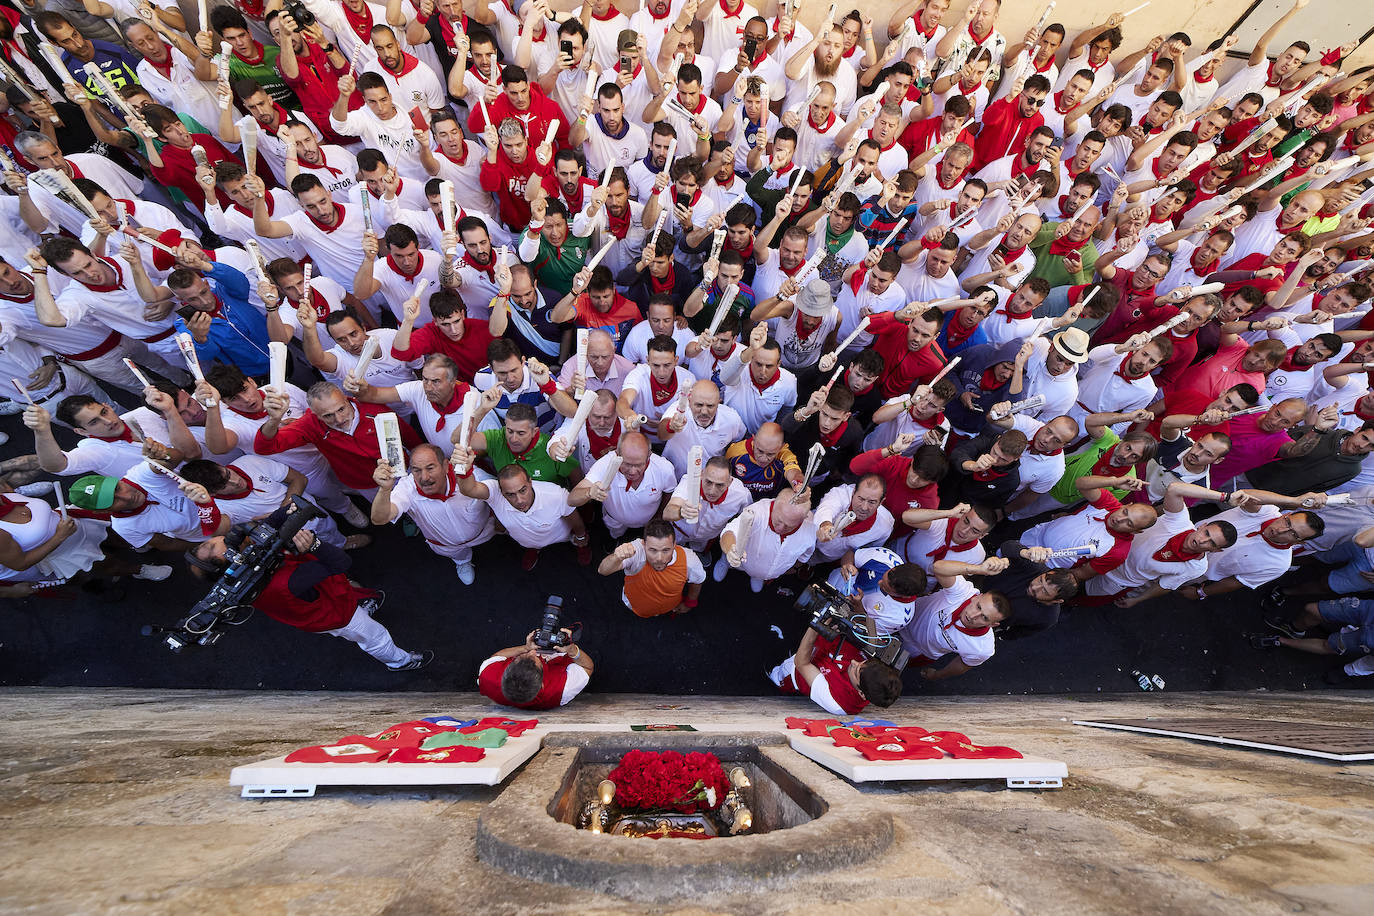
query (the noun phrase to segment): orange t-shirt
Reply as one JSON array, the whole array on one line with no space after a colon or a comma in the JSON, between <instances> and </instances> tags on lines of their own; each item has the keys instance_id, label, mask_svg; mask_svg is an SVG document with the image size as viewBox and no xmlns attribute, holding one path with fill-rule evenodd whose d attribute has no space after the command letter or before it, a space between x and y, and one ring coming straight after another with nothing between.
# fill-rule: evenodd
<instances>
[{"instance_id":1,"label":"orange t-shirt","mask_svg":"<svg viewBox=\"0 0 1374 916\"><path fill-rule=\"evenodd\" d=\"M624 578L624 594L633 613L638 616L646 618L669 613L681 603L688 578L688 571L684 548L677 545L673 562L662 571L658 571L646 562L640 571Z\"/></svg>"}]
</instances>

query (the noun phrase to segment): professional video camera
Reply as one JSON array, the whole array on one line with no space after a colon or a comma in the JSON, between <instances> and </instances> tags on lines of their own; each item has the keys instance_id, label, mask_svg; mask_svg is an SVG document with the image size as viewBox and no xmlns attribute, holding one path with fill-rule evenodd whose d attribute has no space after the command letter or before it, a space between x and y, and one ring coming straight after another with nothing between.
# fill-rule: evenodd
<instances>
[{"instance_id":1,"label":"professional video camera","mask_svg":"<svg viewBox=\"0 0 1374 916\"><path fill-rule=\"evenodd\" d=\"M539 628L533 637L535 645L542 650L554 650L575 643L580 639L582 631L582 623L575 623L566 631L559 625L563 606L562 596L551 595L547 600Z\"/></svg>"},{"instance_id":2,"label":"professional video camera","mask_svg":"<svg viewBox=\"0 0 1374 916\"><path fill-rule=\"evenodd\" d=\"M826 582L807 585L793 606L810 617L808 625L828 640L842 640L856 646L864 656L886 664L901 672L909 662L909 654L902 646L899 638L894 635L870 635L866 629L867 615L856 612L850 601L836 589Z\"/></svg>"},{"instance_id":3,"label":"professional video camera","mask_svg":"<svg viewBox=\"0 0 1374 916\"><path fill-rule=\"evenodd\" d=\"M225 536L228 565L205 597L195 604L187 616L172 628L151 625L141 628L144 636L157 636L172 651L178 653L188 645L210 646L218 642L227 627L242 624L252 615L254 602L282 563L284 551L296 535L310 520L324 515L321 510L297 496L285 511L280 510L261 522L235 525Z\"/></svg>"}]
</instances>

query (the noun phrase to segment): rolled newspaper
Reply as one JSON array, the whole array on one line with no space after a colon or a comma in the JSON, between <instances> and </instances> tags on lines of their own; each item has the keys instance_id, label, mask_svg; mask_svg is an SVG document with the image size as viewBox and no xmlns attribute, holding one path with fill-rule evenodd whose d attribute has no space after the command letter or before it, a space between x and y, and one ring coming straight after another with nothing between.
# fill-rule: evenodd
<instances>
[{"instance_id":1,"label":"rolled newspaper","mask_svg":"<svg viewBox=\"0 0 1374 916\"><path fill-rule=\"evenodd\" d=\"M1181 311L1159 325L1150 330L1148 334L1151 339L1158 337L1172 330L1187 321L1194 316L1189 313Z\"/></svg>"},{"instance_id":2,"label":"rolled newspaper","mask_svg":"<svg viewBox=\"0 0 1374 916\"><path fill-rule=\"evenodd\" d=\"M893 228L878 247L884 251L893 242L905 227L910 220L906 217L902 217Z\"/></svg>"},{"instance_id":3,"label":"rolled newspaper","mask_svg":"<svg viewBox=\"0 0 1374 916\"><path fill-rule=\"evenodd\" d=\"M79 190L65 173L54 169L42 169L31 174L28 178L47 191L80 211L89 219L101 218L88 198Z\"/></svg>"},{"instance_id":4,"label":"rolled newspaper","mask_svg":"<svg viewBox=\"0 0 1374 916\"><path fill-rule=\"evenodd\" d=\"M313 262L307 261L303 268L303 277L301 297L301 303L312 306L314 302L312 294ZM364 197L368 193L364 187Z\"/></svg>"},{"instance_id":5,"label":"rolled newspaper","mask_svg":"<svg viewBox=\"0 0 1374 916\"><path fill-rule=\"evenodd\" d=\"M478 100L484 127L491 124L491 122L485 98L485 88L483 87L482 91L478 91ZM491 85L495 83L495 56L493 56L493 77Z\"/></svg>"},{"instance_id":6,"label":"rolled newspaper","mask_svg":"<svg viewBox=\"0 0 1374 916\"><path fill-rule=\"evenodd\" d=\"M359 67L365 50L369 46L367 42L360 41L354 50L350 58L349 67L349 72L356 74L360 72Z\"/></svg>"},{"instance_id":7,"label":"rolled newspaper","mask_svg":"<svg viewBox=\"0 0 1374 916\"><path fill-rule=\"evenodd\" d=\"M23 77L6 61L0 58L0 75L7 81L21 92L30 103L40 101L41 97L35 89L29 85L27 79ZM62 123L60 117L52 113L48 118L51 123L58 125Z\"/></svg>"},{"instance_id":8,"label":"rolled newspaper","mask_svg":"<svg viewBox=\"0 0 1374 916\"><path fill-rule=\"evenodd\" d=\"M589 271L594 270L602 262L616 242L614 237L605 243L588 262L585 268Z\"/></svg>"},{"instance_id":9,"label":"rolled newspaper","mask_svg":"<svg viewBox=\"0 0 1374 916\"><path fill-rule=\"evenodd\" d=\"M812 257L807 260L793 278L800 289L804 287L811 274L818 270L819 266L829 255L828 246L822 245Z\"/></svg>"},{"instance_id":10,"label":"rolled newspaper","mask_svg":"<svg viewBox=\"0 0 1374 916\"><path fill-rule=\"evenodd\" d=\"M64 520L68 518L68 510L66 501L60 481L53 481L52 485L54 493L58 506L60 515Z\"/></svg>"},{"instance_id":11,"label":"rolled newspaper","mask_svg":"<svg viewBox=\"0 0 1374 916\"><path fill-rule=\"evenodd\" d=\"M201 31L211 31L208 19L208 0L198 0L198 23Z\"/></svg>"},{"instance_id":12,"label":"rolled newspaper","mask_svg":"<svg viewBox=\"0 0 1374 916\"><path fill-rule=\"evenodd\" d=\"M656 244L663 227L668 212L667 208L661 208L653 230L645 247L644 251L652 254L656 249Z\"/></svg>"},{"instance_id":13,"label":"rolled newspaper","mask_svg":"<svg viewBox=\"0 0 1374 916\"><path fill-rule=\"evenodd\" d=\"M880 110L884 104L884 98L890 87L888 80L881 80L874 89L871 96L877 103Z\"/></svg>"},{"instance_id":14,"label":"rolled newspaper","mask_svg":"<svg viewBox=\"0 0 1374 916\"><path fill-rule=\"evenodd\" d=\"M943 378L959 364L961 360L962 356L955 356L926 384L932 388L937 382Z\"/></svg>"},{"instance_id":15,"label":"rolled newspaper","mask_svg":"<svg viewBox=\"0 0 1374 916\"><path fill-rule=\"evenodd\" d=\"M838 380L848 366L837 365L833 373L825 386L825 390L828 392Z\"/></svg>"},{"instance_id":16,"label":"rolled newspaper","mask_svg":"<svg viewBox=\"0 0 1374 916\"><path fill-rule=\"evenodd\" d=\"M1012 415L1037 409L1045 403L1044 395L1037 394L1011 405L1006 413L995 411L989 411L988 416L989 420L999 420Z\"/></svg>"},{"instance_id":17,"label":"rolled newspaper","mask_svg":"<svg viewBox=\"0 0 1374 916\"><path fill-rule=\"evenodd\" d=\"M59 78L65 84L77 85L75 78L62 59L61 50L54 45L46 41L40 41L39 49Z\"/></svg>"},{"instance_id":18,"label":"rolled newspaper","mask_svg":"<svg viewBox=\"0 0 1374 916\"><path fill-rule=\"evenodd\" d=\"M717 260L722 252L727 233L726 228L721 228L714 231L712 245L708 260Z\"/></svg>"},{"instance_id":19,"label":"rolled newspaper","mask_svg":"<svg viewBox=\"0 0 1374 916\"><path fill-rule=\"evenodd\" d=\"M470 386L464 394L462 404L461 421L456 433L459 438L458 446L466 448L471 437L476 414L480 408L481 394ZM471 467L472 461L454 462L455 468L459 473L466 474Z\"/></svg>"},{"instance_id":20,"label":"rolled newspaper","mask_svg":"<svg viewBox=\"0 0 1374 916\"><path fill-rule=\"evenodd\" d=\"M35 404L30 392L23 382L17 378L11 378L12 384L24 399L31 405Z\"/></svg>"},{"instance_id":21,"label":"rolled newspaper","mask_svg":"<svg viewBox=\"0 0 1374 916\"><path fill-rule=\"evenodd\" d=\"M151 387L152 383L148 378L134 362L130 358L124 357L122 360L131 373L133 374L144 388Z\"/></svg>"},{"instance_id":22,"label":"rolled newspaper","mask_svg":"<svg viewBox=\"0 0 1374 916\"><path fill-rule=\"evenodd\" d=\"M285 343L277 341L273 341L268 343L269 353L269 385L276 394L283 395L287 393L286 385L287 347Z\"/></svg>"},{"instance_id":23,"label":"rolled newspaper","mask_svg":"<svg viewBox=\"0 0 1374 916\"><path fill-rule=\"evenodd\" d=\"M364 233L374 233L374 228L371 207L371 193L365 184L359 183L360 196L359 197L360 208L363 221Z\"/></svg>"},{"instance_id":24,"label":"rolled newspaper","mask_svg":"<svg viewBox=\"0 0 1374 916\"><path fill-rule=\"evenodd\" d=\"M17 172L18 168L16 164L3 147L0 147L0 168L7 172Z\"/></svg>"},{"instance_id":25,"label":"rolled newspaper","mask_svg":"<svg viewBox=\"0 0 1374 916\"><path fill-rule=\"evenodd\" d=\"M548 145L552 148L554 138L560 125L559 119L553 119L549 124L543 141L541 145Z\"/></svg>"},{"instance_id":26,"label":"rolled newspaper","mask_svg":"<svg viewBox=\"0 0 1374 916\"><path fill-rule=\"evenodd\" d=\"M738 519L735 550L739 557L741 564L747 560L747 545L754 520L752 505L745 508L741 513Z\"/></svg>"},{"instance_id":27,"label":"rolled newspaper","mask_svg":"<svg viewBox=\"0 0 1374 916\"><path fill-rule=\"evenodd\" d=\"M196 382L204 379L194 341L189 333L182 332L176 334L176 341L188 368Z\"/></svg>"},{"instance_id":28,"label":"rolled newspaper","mask_svg":"<svg viewBox=\"0 0 1374 916\"><path fill-rule=\"evenodd\" d=\"M1145 0L1147 1L1129 10L1122 14L1123 19L1143 10L1151 5L1150 0Z\"/></svg>"},{"instance_id":29,"label":"rolled newspaper","mask_svg":"<svg viewBox=\"0 0 1374 916\"><path fill-rule=\"evenodd\" d=\"M137 421L132 419L125 420L127 426L130 430L136 441L143 443L147 438Z\"/></svg>"},{"instance_id":30,"label":"rolled newspaper","mask_svg":"<svg viewBox=\"0 0 1374 916\"><path fill-rule=\"evenodd\" d=\"M380 345L376 337L369 335L359 355L358 361L351 373L358 382L364 382L366 373L371 361L378 355Z\"/></svg>"},{"instance_id":31,"label":"rolled newspaper","mask_svg":"<svg viewBox=\"0 0 1374 916\"><path fill-rule=\"evenodd\" d=\"M816 99L819 95L822 88L819 83L810 90L802 107L804 115L809 107ZM809 123L809 120L804 119L804 123Z\"/></svg>"},{"instance_id":32,"label":"rolled newspaper","mask_svg":"<svg viewBox=\"0 0 1374 916\"><path fill-rule=\"evenodd\" d=\"M206 151L200 144L194 144L191 150L192 155L198 167L209 168L210 164Z\"/></svg>"},{"instance_id":33,"label":"rolled newspaper","mask_svg":"<svg viewBox=\"0 0 1374 916\"><path fill-rule=\"evenodd\" d=\"M170 478L180 486L189 483L185 478L163 465L145 457L144 462L153 472Z\"/></svg>"},{"instance_id":34,"label":"rolled newspaper","mask_svg":"<svg viewBox=\"0 0 1374 916\"><path fill-rule=\"evenodd\" d=\"M805 170L799 165L795 165L795 174L789 187L789 194L795 195L800 184L805 174Z\"/></svg>"},{"instance_id":35,"label":"rolled newspaper","mask_svg":"<svg viewBox=\"0 0 1374 916\"><path fill-rule=\"evenodd\" d=\"M833 358L838 359L845 349L858 338L861 334L865 333L870 323L870 316L865 315L861 318L853 331L843 340L837 346L829 355Z\"/></svg>"},{"instance_id":36,"label":"rolled newspaper","mask_svg":"<svg viewBox=\"0 0 1374 916\"><path fill-rule=\"evenodd\" d=\"M417 282L411 297L423 303L424 296L430 283L429 279L421 277Z\"/></svg>"},{"instance_id":37,"label":"rolled newspaper","mask_svg":"<svg viewBox=\"0 0 1374 916\"><path fill-rule=\"evenodd\" d=\"M717 332L726 315L729 311L737 297L738 289L737 283L730 283L721 293L717 303L715 311L707 331L708 336L714 336Z\"/></svg>"},{"instance_id":38,"label":"rolled newspaper","mask_svg":"<svg viewBox=\"0 0 1374 916\"><path fill-rule=\"evenodd\" d=\"M836 201L853 187L857 176L858 168L852 163L846 166L839 179L831 192Z\"/></svg>"},{"instance_id":39,"label":"rolled newspaper","mask_svg":"<svg viewBox=\"0 0 1374 916\"><path fill-rule=\"evenodd\" d=\"M609 490L617 475L623 462L622 456L612 453L606 457L606 464L601 473L597 481L601 487Z\"/></svg>"},{"instance_id":40,"label":"rolled newspaper","mask_svg":"<svg viewBox=\"0 0 1374 916\"><path fill-rule=\"evenodd\" d=\"M257 162L257 149L259 134L259 126L255 118L250 115L240 119L239 126L243 157L247 174L255 174Z\"/></svg>"},{"instance_id":41,"label":"rolled newspaper","mask_svg":"<svg viewBox=\"0 0 1374 916\"><path fill-rule=\"evenodd\" d=\"M230 56L232 52L232 47L228 41L221 41L220 48L220 53L217 57L218 75L218 84L228 89L230 74ZM226 108L232 104L232 98L227 102L221 104Z\"/></svg>"},{"instance_id":42,"label":"rolled newspaper","mask_svg":"<svg viewBox=\"0 0 1374 916\"><path fill-rule=\"evenodd\" d=\"M1038 35L1043 31L1056 5L1054 0L1050 1L1038 20L1034 30Z\"/></svg>"},{"instance_id":43,"label":"rolled newspaper","mask_svg":"<svg viewBox=\"0 0 1374 916\"><path fill-rule=\"evenodd\" d=\"M1223 290L1227 284L1223 282L1211 282L1192 287L1190 292L1190 296L1196 296L1219 292Z\"/></svg>"},{"instance_id":44,"label":"rolled newspaper","mask_svg":"<svg viewBox=\"0 0 1374 916\"><path fill-rule=\"evenodd\" d=\"M668 150L665 159L664 169L669 171L671 178L671 169L674 159L677 147L677 138L675 135L670 138Z\"/></svg>"},{"instance_id":45,"label":"rolled newspaper","mask_svg":"<svg viewBox=\"0 0 1374 916\"><path fill-rule=\"evenodd\" d=\"M83 65L83 69L89 78L100 90L102 96L108 104L118 109L128 121L137 117L137 113L127 101L119 93L106 73L102 71L98 63L92 61Z\"/></svg>"},{"instance_id":46,"label":"rolled newspaper","mask_svg":"<svg viewBox=\"0 0 1374 916\"><path fill-rule=\"evenodd\" d=\"M825 448L819 441L812 444L808 452L808 458L801 485L797 492L805 491L809 486L826 452Z\"/></svg>"},{"instance_id":47,"label":"rolled newspaper","mask_svg":"<svg viewBox=\"0 0 1374 916\"><path fill-rule=\"evenodd\" d=\"M585 386L585 382L588 366L587 360L590 329L580 328L576 332L576 371L583 379L574 392L575 396L581 397Z\"/></svg>"},{"instance_id":48,"label":"rolled newspaper","mask_svg":"<svg viewBox=\"0 0 1374 916\"><path fill-rule=\"evenodd\" d=\"M586 424L597 397L597 391L587 390L580 395L578 407L564 435L555 438L567 438L570 449L575 449L580 433Z\"/></svg>"},{"instance_id":49,"label":"rolled newspaper","mask_svg":"<svg viewBox=\"0 0 1374 916\"><path fill-rule=\"evenodd\" d=\"M1246 150L1264 136L1275 128L1277 124L1276 119L1271 118L1265 121L1257 128L1242 142L1228 152L1232 159L1238 158Z\"/></svg>"},{"instance_id":50,"label":"rolled newspaper","mask_svg":"<svg viewBox=\"0 0 1374 916\"><path fill-rule=\"evenodd\" d=\"M848 526L857 520L857 514L851 510L848 510L833 522L834 528L834 536L839 537Z\"/></svg>"},{"instance_id":51,"label":"rolled newspaper","mask_svg":"<svg viewBox=\"0 0 1374 916\"><path fill-rule=\"evenodd\" d=\"M1053 550L1050 555L1051 558L1078 558L1091 556L1096 549L1094 545L1089 544Z\"/></svg>"},{"instance_id":52,"label":"rolled newspaper","mask_svg":"<svg viewBox=\"0 0 1374 916\"><path fill-rule=\"evenodd\" d=\"M952 231L961 228L975 218L979 209L979 205L974 205L968 207L961 213L951 221L948 228Z\"/></svg>"},{"instance_id":53,"label":"rolled newspaper","mask_svg":"<svg viewBox=\"0 0 1374 916\"><path fill-rule=\"evenodd\" d=\"M377 414L374 420L375 429L381 458L390 465L393 476L399 478L406 473L405 455L403 450L398 417L393 411Z\"/></svg>"},{"instance_id":54,"label":"rolled newspaper","mask_svg":"<svg viewBox=\"0 0 1374 916\"><path fill-rule=\"evenodd\" d=\"M257 240L253 238L249 238L244 241L245 247L249 254L259 282L265 282L268 278L265 263Z\"/></svg>"},{"instance_id":55,"label":"rolled newspaper","mask_svg":"<svg viewBox=\"0 0 1374 916\"><path fill-rule=\"evenodd\" d=\"M592 97L596 90L598 74L589 67L587 73L587 78L584 92L584 96ZM590 114L590 110L586 108L582 108L579 113L581 119L586 120Z\"/></svg>"},{"instance_id":56,"label":"rolled newspaper","mask_svg":"<svg viewBox=\"0 0 1374 916\"><path fill-rule=\"evenodd\" d=\"M440 191L442 222L442 226L445 233L450 233L454 232L456 211L455 204L455 189L451 181L446 180L440 183ZM450 255L454 254L456 249L445 250L445 254Z\"/></svg>"},{"instance_id":57,"label":"rolled newspaper","mask_svg":"<svg viewBox=\"0 0 1374 916\"><path fill-rule=\"evenodd\" d=\"M693 508L700 508L700 484L703 470L704 458L704 448L700 445L694 445L689 450L687 461L687 468L688 484L686 496L686 503Z\"/></svg>"}]
</instances>

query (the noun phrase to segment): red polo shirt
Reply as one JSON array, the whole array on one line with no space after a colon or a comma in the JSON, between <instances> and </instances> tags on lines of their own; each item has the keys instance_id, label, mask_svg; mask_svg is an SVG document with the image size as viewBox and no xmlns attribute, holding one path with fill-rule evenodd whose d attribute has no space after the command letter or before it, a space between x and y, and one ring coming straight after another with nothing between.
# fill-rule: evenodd
<instances>
[{"instance_id":1,"label":"red polo shirt","mask_svg":"<svg viewBox=\"0 0 1374 916\"><path fill-rule=\"evenodd\" d=\"M884 397L890 398L909 392L916 384L927 381L940 371L947 361L939 346L933 341L918 351L911 351L907 344L907 324L895 318L893 312L870 315L869 331L874 335L873 347L883 358L885 369L879 384Z\"/></svg>"}]
</instances>

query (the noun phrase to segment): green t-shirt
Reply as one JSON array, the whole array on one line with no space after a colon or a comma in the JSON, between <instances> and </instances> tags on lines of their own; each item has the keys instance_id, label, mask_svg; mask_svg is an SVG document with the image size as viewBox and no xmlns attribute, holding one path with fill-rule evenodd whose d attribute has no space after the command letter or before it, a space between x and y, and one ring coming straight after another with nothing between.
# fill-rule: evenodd
<instances>
[{"instance_id":1,"label":"green t-shirt","mask_svg":"<svg viewBox=\"0 0 1374 916\"><path fill-rule=\"evenodd\" d=\"M495 472L511 464L518 463L525 469L531 480L566 485L571 472L578 467L576 450L564 461L556 462L548 455L547 444L550 438L549 434L541 432L536 443L523 455L517 458L507 444L504 429L491 429L483 431L486 442L486 452Z\"/></svg>"},{"instance_id":2,"label":"green t-shirt","mask_svg":"<svg viewBox=\"0 0 1374 916\"><path fill-rule=\"evenodd\" d=\"M1120 437L1110 428L1105 428L1103 436L1089 444L1085 450L1066 459L1065 470L1059 481L1051 488L1050 495L1063 505L1070 505L1082 501L1082 496L1075 483L1081 478L1090 474L1093 467L1106 451L1120 441ZM1118 499L1123 499L1127 491L1120 489L1113 489L1109 491ZM1136 476L1133 468L1126 476Z\"/></svg>"},{"instance_id":3,"label":"green t-shirt","mask_svg":"<svg viewBox=\"0 0 1374 916\"><path fill-rule=\"evenodd\" d=\"M590 259L590 237L579 237L569 234L562 245L557 249L541 236L537 253L530 265L539 283L563 296L571 291L573 280Z\"/></svg>"},{"instance_id":4,"label":"green t-shirt","mask_svg":"<svg viewBox=\"0 0 1374 916\"><path fill-rule=\"evenodd\" d=\"M257 64L251 64L234 55L230 55L230 81L237 81L244 78L252 78L270 95L275 102L288 109L297 109L301 106L298 98L275 67L275 62L280 52L276 45L262 45L263 57Z\"/></svg>"},{"instance_id":5,"label":"green t-shirt","mask_svg":"<svg viewBox=\"0 0 1374 916\"><path fill-rule=\"evenodd\" d=\"M1082 260L1081 270L1071 274L1064 268L1062 256L1050 254L1049 249L1054 240L1053 233L1058 223L1046 223L1028 245L1036 256L1035 265L1028 278L1044 278L1052 288L1091 282L1099 253L1094 240L1089 240L1081 250Z\"/></svg>"}]
</instances>

